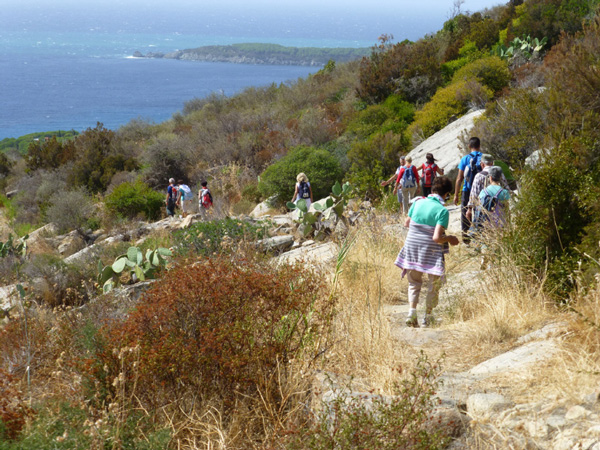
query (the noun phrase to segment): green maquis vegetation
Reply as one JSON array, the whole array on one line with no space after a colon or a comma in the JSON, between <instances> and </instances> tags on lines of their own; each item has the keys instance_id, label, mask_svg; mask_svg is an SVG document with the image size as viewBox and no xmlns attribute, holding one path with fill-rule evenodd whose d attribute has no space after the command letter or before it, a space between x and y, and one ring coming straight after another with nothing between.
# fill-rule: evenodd
<instances>
[{"instance_id":1,"label":"green maquis vegetation","mask_svg":"<svg viewBox=\"0 0 600 450\"><path fill-rule=\"evenodd\" d=\"M59 131L40 132L28 134L17 138L7 138L0 140L0 153L2 153L14 150L21 154L25 154L30 144L39 141L43 142L47 139L55 138L59 142L63 142L72 139L79 134L78 132L73 130L69 131L57 130Z\"/></svg>"}]
</instances>

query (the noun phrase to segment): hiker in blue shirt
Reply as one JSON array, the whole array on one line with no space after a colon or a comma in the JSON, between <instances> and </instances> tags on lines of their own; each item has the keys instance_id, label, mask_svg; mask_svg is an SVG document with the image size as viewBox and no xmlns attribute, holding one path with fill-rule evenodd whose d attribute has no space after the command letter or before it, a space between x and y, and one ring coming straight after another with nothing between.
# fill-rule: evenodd
<instances>
[{"instance_id":1,"label":"hiker in blue shirt","mask_svg":"<svg viewBox=\"0 0 600 450\"><path fill-rule=\"evenodd\" d=\"M481 163L482 154L480 150L480 139L476 137L472 137L469 142L470 153L462 158L458 166L458 174L456 179L454 199L454 204L459 204L459 193L462 185L462 195L460 200L461 210L461 225L463 242L467 244L470 242L468 234L471 222L467 216L468 205L470 196L471 188L476 174L482 170Z\"/></svg>"}]
</instances>

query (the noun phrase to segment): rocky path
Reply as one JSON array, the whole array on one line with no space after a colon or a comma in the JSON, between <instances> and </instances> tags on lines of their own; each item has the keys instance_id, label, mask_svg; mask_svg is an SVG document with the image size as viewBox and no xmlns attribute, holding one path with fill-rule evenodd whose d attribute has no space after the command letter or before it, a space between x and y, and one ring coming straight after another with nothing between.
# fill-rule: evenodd
<instances>
[{"instance_id":1,"label":"rocky path","mask_svg":"<svg viewBox=\"0 0 600 450\"><path fill-rule=\"evenodd\" d=\"M384 314L389 322L395 346L405 352L410 347L417 353L423 350L432 360L444 355L444 369L438 394L440 401L440 413L449 421L460 421L459 430L454 431L462 436L455 440L451 447L455 449L490 448L570 450L575 449L600 450L600 413L599 392L582 392L579 399L569 399L557 393L534 401L523 401L523 395L513 395L514 392L526 390L531 379L526 376L539 366L553 362L561 351L560 341L567 331L567 324L563 322L551 322L532 332L517 338L509 350L469 366L461 362L460 354L465 351L465 339L460 328L440 322L429 328L414 328L404 325L409 307L407 303L384 306ZM477 288L477 283L485 283L485 272L477 271L449 273L447 283L441 290L438 310L444 310L461 290ZM457 208L451 208L450 232L456 233L459 228ZM530 386L534 392L537 386Z\"/></svg>"}]
</instances>

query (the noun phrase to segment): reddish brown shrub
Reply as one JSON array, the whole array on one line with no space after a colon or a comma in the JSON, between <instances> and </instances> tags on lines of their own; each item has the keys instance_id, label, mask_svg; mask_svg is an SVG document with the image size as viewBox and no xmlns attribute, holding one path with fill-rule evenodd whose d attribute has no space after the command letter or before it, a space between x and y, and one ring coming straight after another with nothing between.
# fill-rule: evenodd
<instances>
[{"instance_id":1,"label":"reddish brown shrub","mask_svg":"<svg viewBox=\"0 0 600 450\"><path fill-rule=\"evenodd\" d=\"M136 371L137 385L136 395L145 407L155 408L189 395L220 400L231 407L238 398L255 395L257 390L265 387L261 383L304 352L314 350L314 339L329 310L318 301L322 285L314 275L295 267L275 268L265 262L242 260L233 262L222 259L211 259L192 266L180 265L174 268L145 294L136 310L121 325L105 330L109 346L119 351L106 351L102 357L107 359L105 367L120 367L115 355L125 348L139 348Z\"/></svg>"},{"instance_id":2,"label":"reddish brown shrub","mask_svg":"<svg viewBox=\"0 0 600 450\"><path fill-rule=\"evenodd\" d=\"M0 441L4 439L14 439L18 436L25 424L28 417L33 414L33 410L27 406L24 394L17 388L18 384L15 378L0 368Z\"/></svg>"}]
</instances>

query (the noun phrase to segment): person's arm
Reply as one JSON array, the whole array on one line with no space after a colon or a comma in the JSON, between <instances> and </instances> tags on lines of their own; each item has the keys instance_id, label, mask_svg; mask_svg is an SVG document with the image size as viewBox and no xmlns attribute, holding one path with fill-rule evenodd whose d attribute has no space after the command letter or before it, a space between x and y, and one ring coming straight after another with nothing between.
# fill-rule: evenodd
<instances>
[{"instance_id":1,"label":"person's arm","mask_svg":"<svg viewBox=\"0 0 600 450\"><path fill-rule=\"evenodd\" d=\"M395 179L396 175L397 174L394 174L387 180L380 183L381 186L386 186L392 182Z\"/></svg>"},{"instance_id":2,"label":"person's arm","mask_svg":"<svg viewBox=\"0 0 600 450\"><path fill-rule=\"evenodd\" d=\"M410 226L411 219L408 215L405 221L405 227L409 228Z\"/></svg>"},{"instance_id":3,"label":"person's arm","mask_svg":"<svg viewBox=\"0 0 600 450\"><path fill-rule=\"evenodd\" d=\"M291 201L293 203L295 200L298 193L298 184L296 184L295 187L295 191L293 197Z\"/></svg>"},{"instance_id":4,"label":"person's arm","mask_svg":"<svg viewBox=\"0 0 600 450\"><path fill-rule=\"evenodd\" d=\"M457 177L455 186L454 203L457 204L459 203L459 196L460 191L464 178L464 170L459 169Z\"/></svg>"},{"instance_id":5,"label":"person's arm","mask_svg":"<svg viewBox=\"0 0 600 450\"><path fill-rule=\"evenodd\" d=\"M445 235L445 228L441 225L437 224L435 228L434 233L432 239L435 242L439 244L449 243L451 245L458 245L459 241L457 237L453 235Z\"/></svg>"},{"instance_id":6,"label":"person's arm","mask_svg":"<svg viewBox=\"0 0 600 450\"><path fill-rule=\"evenodd\" d=\"M443 176L444 174L444 169L440 168L439 165L436 165L436 171L438 174Z\"/></svg>"},{"instance_id":7,"label":"person's arm","mask_svg":"<svg viewBox=\"0 0 600 450\"><path fill-rule=\"evenodd\" d=\"M416 181L417 185L419 184L420 180L419 174L418 173L418 169L413 165L412 167L413 173L415 176Z\"/></svg>"}]
</instances>

